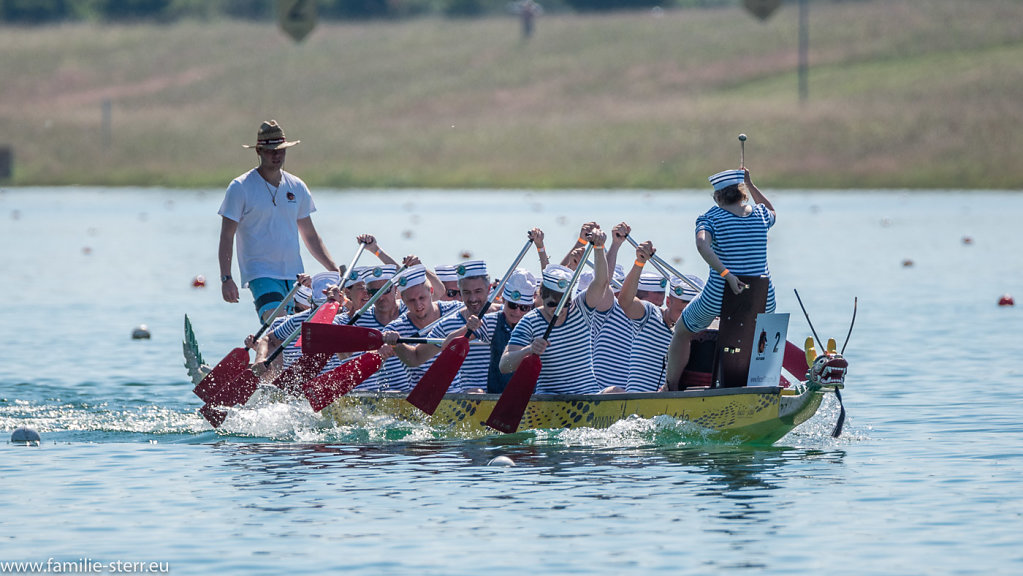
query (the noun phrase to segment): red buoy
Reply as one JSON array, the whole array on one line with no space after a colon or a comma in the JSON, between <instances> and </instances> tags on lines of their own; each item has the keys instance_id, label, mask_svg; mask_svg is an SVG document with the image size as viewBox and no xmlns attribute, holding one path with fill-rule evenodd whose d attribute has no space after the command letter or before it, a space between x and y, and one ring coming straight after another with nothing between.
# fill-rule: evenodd
<instances>
[{"instance_id":1,"label":"red buoy","mask_svg":"<svg viewBox=\"0 0 1023 576\"><path fill-rule=\"evenodd\" d=\"M902 262L902 266L905 267L912 267L914 264L913 260L909 259L904 259Z\"/></svg>"},{"instance_id":2,"label":"red buoy","mask_svg":"<svg viewBox=\"0 0 1023 576\"><path fill-rule=\"evenodd\" d=\"M1001 296L998 302L998 306L1014 306L1014 301L1013 297L1009 294L1005 294Z\"/></svg>"},{"instance_id":3,"label":"red buoy","mask_svg":"<svg viewBox=\"0 0 1023 576\"><path fill-rule=\"evenodd\" d=\"M204 276L200 274L195 276L192 281L192 286L195 288L201 288L206 286L206 280Z\"/></svg>"},{"instance_id":4,"label":"red buoy","mask_svg":"<svg viewBox=\"0 0 1023 576\"><path fill-rule=\"evenodd\" d=\"M965 245L971 245L973 242L973 238L970 236L964 236L962 239L962 243Z\"/></svg>"}]
</instances>

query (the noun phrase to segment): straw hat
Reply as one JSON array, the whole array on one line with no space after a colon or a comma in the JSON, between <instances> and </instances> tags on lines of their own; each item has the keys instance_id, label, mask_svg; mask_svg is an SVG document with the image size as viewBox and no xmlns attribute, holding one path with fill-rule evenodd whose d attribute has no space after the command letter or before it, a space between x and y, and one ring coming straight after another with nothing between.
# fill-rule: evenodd
<instances>
[{"instance_id":1,"label":"straw hat","mask_svg":"<svg viewBox=\"0 0 1023 576\"><path fill-rule=\"evenodd\" d=\"M242 145L246 148L259 148L267 150L275 150L287 148L298 144L301 140L291 141L287 141L283 130L275 120L271 120L262 122L257 135L257 145Z\"/></svg>"}]
</instances>

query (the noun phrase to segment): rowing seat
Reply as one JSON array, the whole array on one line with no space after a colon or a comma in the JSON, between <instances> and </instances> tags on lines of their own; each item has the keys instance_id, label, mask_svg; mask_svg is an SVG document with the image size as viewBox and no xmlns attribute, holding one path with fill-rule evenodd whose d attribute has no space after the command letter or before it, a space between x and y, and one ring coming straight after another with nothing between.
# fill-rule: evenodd
<instances>
[{"instance_id":1,"label":"rowing seat","mask_svg":"<svg viewBox=\"0 0 1023 576\"><path fill-rule=\"evenodd\" d=\"M714 370L712 381L715 387L743 387L747 384L754 340L756 315L765 312L770 279L765 276L738 276L739 280L750 287L737 295L733 293L726 283L722 300L718 336L715 349Z\"/></svg>"}]
</instances>

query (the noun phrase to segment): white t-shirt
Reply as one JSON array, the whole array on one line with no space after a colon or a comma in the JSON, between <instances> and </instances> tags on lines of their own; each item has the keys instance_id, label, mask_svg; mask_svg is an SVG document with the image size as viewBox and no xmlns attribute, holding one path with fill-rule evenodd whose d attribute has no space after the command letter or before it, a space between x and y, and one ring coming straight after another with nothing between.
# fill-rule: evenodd
<instances>
[{"instance_id":1,"label":"white t-shirt","mask_svg":"<svg viewBox=\"0 0 1023 576\"><path fill-rule=\"evenodd\" d=\"M309 216L316 209L305 183L297 177L282 170L281 185L276 190L263 179L255 168L230 183L218 214L239 223L236 236L238 262L242 288L255 278L269 278L290 280L303 271L297 221Z\"/></svg>"}]
</instances>

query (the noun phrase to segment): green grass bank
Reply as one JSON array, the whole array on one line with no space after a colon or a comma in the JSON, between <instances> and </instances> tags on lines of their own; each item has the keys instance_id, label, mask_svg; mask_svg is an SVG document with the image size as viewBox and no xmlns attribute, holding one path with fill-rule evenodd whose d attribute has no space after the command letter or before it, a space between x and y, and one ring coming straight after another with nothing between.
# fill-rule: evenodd
<instances>
[{"instance_id":1,"label":"green grass bank","mask_svg":"<svg viewBox=\"0 0 1023 576\"><path fill-rule=\"evenodd\" d=\"M1023 50L1023 2L1016 0L873 0L811 3L809 99L801 104L797 87L797 7L788 3L764 23L739 8L540 17L533 40L522 42L515 18L322 24L301 44L293 44L270 24L228 22L102 27L84 24L35 28L0 28L0 145L13 149L15 170L6 185L139 185L220 187L255 163L255 153L240 146L254 140L259 121L275 117L300 145L289 152L288 167L315 187L439 187L704 188L708 174L738 165L738 133L747 132L746 159L762 187L994 188L1023 189ZM104 128L104 103L108 103L109 131Z\"/></svg>"}]
</instances>

